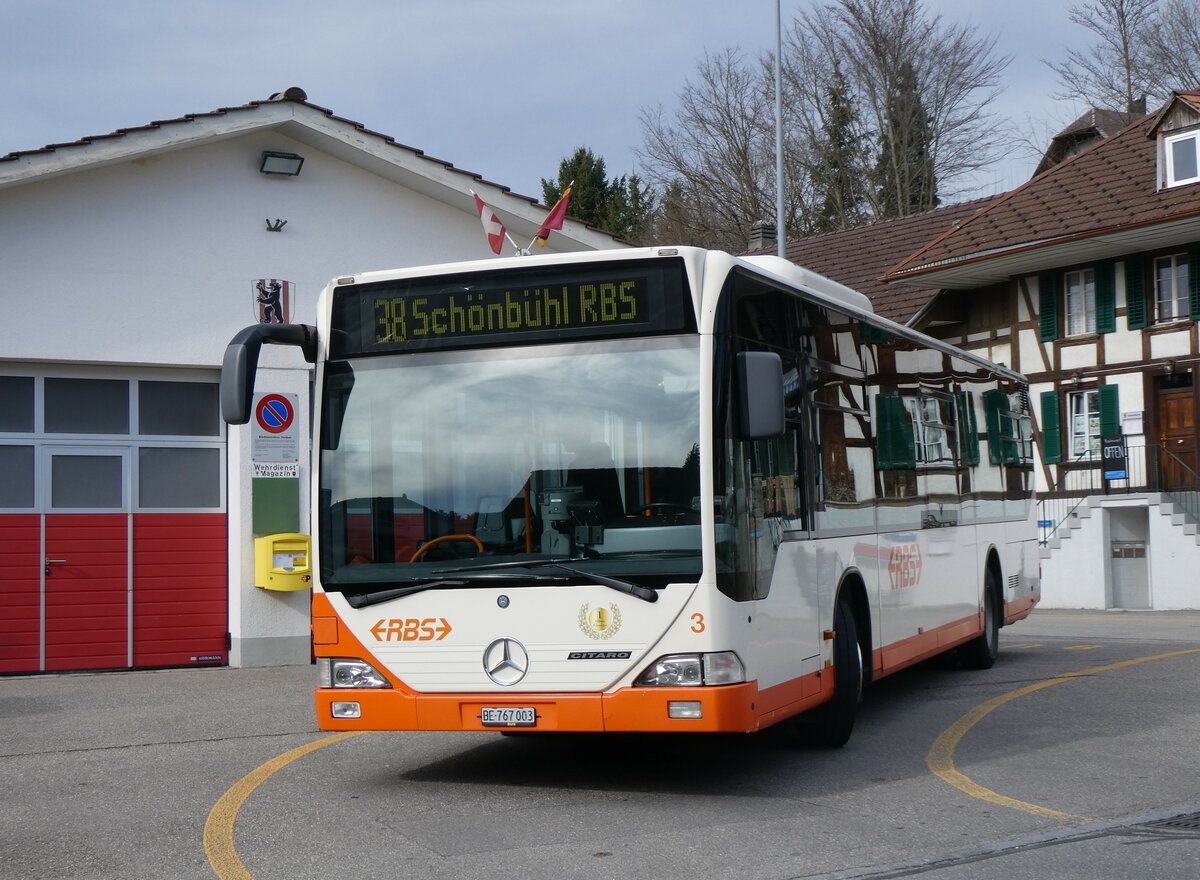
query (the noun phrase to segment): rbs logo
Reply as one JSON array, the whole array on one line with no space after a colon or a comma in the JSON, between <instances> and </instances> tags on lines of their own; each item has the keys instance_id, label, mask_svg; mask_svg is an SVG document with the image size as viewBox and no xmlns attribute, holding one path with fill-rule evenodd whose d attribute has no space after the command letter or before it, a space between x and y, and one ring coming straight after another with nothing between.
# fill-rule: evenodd
<instances>
[{"instance_id":1,"label":"rbs logo","mask_svg":"<svg viewBox=\"0 0 1200 880\"><path fill-rule=\"evenodd\" d=\"M422 619L411 618L407 619L380 619L370 630L377 641L441 641L453 630L445 618L428 618Z\"/></svg>"},{"instance_id":2,"label":"rbs logo","mask_svg":"<svg viewBox=\"0 0 1200 880\"><path fill-rule=\"evenodd\" d=\"M922 568L922 560L919 545L915 543L893 545L889 555L888 566L889 578L891 589L895 590L914 586L919 582Z\"/></svg>"}]
</instances>

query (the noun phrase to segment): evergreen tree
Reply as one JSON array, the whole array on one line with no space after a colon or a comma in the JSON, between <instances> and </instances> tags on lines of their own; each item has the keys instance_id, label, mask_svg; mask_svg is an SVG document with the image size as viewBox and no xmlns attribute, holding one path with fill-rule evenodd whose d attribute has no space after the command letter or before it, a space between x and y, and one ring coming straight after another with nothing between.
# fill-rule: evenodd
<instances>
[{"instance_id":1,"label":"evergreen tree","mask_svg":"<svg viewBox=\"0 0 1200 880\"><path fill-rule=\"evenodd\" d=\"M560 161L557 181L542 179L543 199L546 205L552 206L558 201L568 184L574 182L568 206L568 215L592 226L603 228L609 212L609 190L604 159L594 155L590 149L580 147L571 156Z\"/></svg>"},{"instance_id":2,"label":"evergreen tree","mask_svg":"<svg viewBox=\"0 0 1200 880\"><path fill-rule=\"evenodd\" d=\"M595 156L589 148L579 147L571 156L560 161L557 181L542 179L544 204L554 205L568 186L574 181L568 206L570 216L590 225L629 240L638 241L647 236L653 204L652 193L644 186L637 175L623 176L608 182L604 158Z\"/></svg>"},{"instance_id":3,"label":"evergreen tree","mask_svg":"<svg viewBox=\"0 0 1200 880\"><path fill-rule=\"evenodd\" d=\"M637 242L644 242L650 233L651 215L653 199L651 194L642 184L640 179L636 174L613 179L609 187L608 217L602 228L630 241Z\"/></svg>"},{"instance_id":4,"label":"evergreen tree","mask_svg":"<svg viewBox=\"0 0 1200 880\"><path fill-rule=\"evenodd\" d=\"M866 176L863 164L863 139L857 128L857 117L849 87L839 65L835 59L831 81L827 87L822 132L811 174L817 204L812 220L812 232L819 233L851 228L867 221L866 202Z\"/></svg>"},{"instance_id":5,"label":"evergreen tree","mask_svg":"<svg viewBox=\"0 0 1200 880\"><path fill-rule=\"evenodd\" d=\"M882 218L901 217L935 208L938 204L937 187L932 149L932 134L930 121L924 107L916 75L911 63L905 61L898 69L896 79L889 90L875 171L877 215Z\"/></svg>"}]
</instances>

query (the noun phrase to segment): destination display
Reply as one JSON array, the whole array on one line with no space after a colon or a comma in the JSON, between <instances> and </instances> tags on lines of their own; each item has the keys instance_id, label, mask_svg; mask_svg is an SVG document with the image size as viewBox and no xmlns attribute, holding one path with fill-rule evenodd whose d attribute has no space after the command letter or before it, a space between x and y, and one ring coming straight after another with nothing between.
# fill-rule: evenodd
<instances>
[{"instance_id":1,"label":"destination display","mask_svg":"<svg viewBox=\"0 0 1200 880\"><path fill-rule=\"evenodd\" d=\"M647 335L694 330L694 318L681 261L641 261L565 267L553 266L391 281L334 290L330 355L334 358L373 353L593 337Z\"/></svg>"}]
</instances>

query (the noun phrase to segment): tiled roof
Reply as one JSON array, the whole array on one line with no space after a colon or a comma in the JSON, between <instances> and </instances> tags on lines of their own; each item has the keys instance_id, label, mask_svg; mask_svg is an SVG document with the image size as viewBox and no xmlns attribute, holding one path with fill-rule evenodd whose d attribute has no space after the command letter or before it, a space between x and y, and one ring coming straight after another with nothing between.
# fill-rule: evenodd
<instances>
[{"instance_id":1,"label":"tiled roof","mask_svg":"<svg viewBox=\"0 0 1200 880\"><path fill-rule=\"evenodd\" d=\"M47 145L38 149L16 151L0 156L0 163L86 147L94 143L119 139L137 133L184 125L199 120L245 113L276 102L289 101L322 113L332 121L349 126L363 134L381 141L484 185L493 186L514 198L528 201L531 205L540 206L540 200L513 192L509 187L487 180L476 173L457 168L450 162L426 155L422 150L399 143L393 137L367 128L361 123L338 116L328 109L309 102L305 91L297 87L291 87L263 101L254 100L240 106L219 108L208 112L186 114L176 118L153 121L141 126L122 128L106 134L87 136L72 142Z\"/></svg>"},{"instance_id":2,"label":"tiled roof","mask_svg":"<svg viewBox=\"0 0 1200 880\"><path fill-rule=\"evenodd\" d=\"M990 197L937 208L931 211L845 230L788 241L786 256L790 261L837 281L865 294L871 301L877 314L905 324L937 293L937 289L892 285L883 282L884 273L902 255L911 253L925 243L945 232L994 200Z\"/></svg>"},{"instance_id":3,"label":"tiled roof","mask_svg":"<svg viewBox=\"0 0 1200 880\"><path fill-rule=\"evenodd\" d=\"M888 280L914 279L951 264L977 263L1002 253L1043 248L1070 240L1085 239L1200 216L1200 184L1157 190L1157 143L1152 133L1160 113L1135 121L1109 138L1095 144L992 202L985 208L892 267L887 273ZM1176 98L1194 106L1200 99L1200 91L1180 94Z\"/></svg>"},{"instance_id":4,"label":"tiled roof","mask_svg":"<svg viewBox=\"0 0 1200 880\"><path fill-rule=\"evenodd\" d=\"M1115 111L1092 107L1053 137L1034 173L1037 176L1093 142L1110 136L1124 127L1129 120L1125 114Z\"/></svg>"},{"instance_id":5,"label":"tiled roof","mask_svg":"<svg viewBox=\"0 0 1200 880\"><path fill-rule=\"evenodd\" d=\"M1055 138L1074 135L1086 131L1094 130L1103 135L1108 136L1122 129L1129 121L1122 112L1093 107L1087 111L1057 134Z\"/></svg>"}]
</instances>

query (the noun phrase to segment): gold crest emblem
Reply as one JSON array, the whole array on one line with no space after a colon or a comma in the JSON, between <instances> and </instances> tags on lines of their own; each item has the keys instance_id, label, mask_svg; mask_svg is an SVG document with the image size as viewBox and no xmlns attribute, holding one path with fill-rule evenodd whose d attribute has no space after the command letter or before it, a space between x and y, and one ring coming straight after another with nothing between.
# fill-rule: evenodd
<instances>
[{"instance_id":1,"label":"gold crest emblem","mask_svg":"<svg viewBox=\"0 0 1200 880\"><path fill-rule=\"evenodd\" d=\"M611 638L620 628L622 620L619 608L615 603L590 609L588 604L584 603L581 607L578 617L578 621L581 631L593 640L603 640Z\"/></svg>"}]
</instances>

